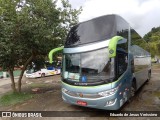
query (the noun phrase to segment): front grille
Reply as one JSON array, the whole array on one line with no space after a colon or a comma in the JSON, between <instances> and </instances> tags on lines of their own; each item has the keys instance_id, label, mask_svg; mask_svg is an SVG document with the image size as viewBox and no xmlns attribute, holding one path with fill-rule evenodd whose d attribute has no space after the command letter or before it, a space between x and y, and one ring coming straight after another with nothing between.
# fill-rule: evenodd
<instances>
[{"instance_id":1,"label":"front grille","mask_svg":"<svg viewBox=\"0 0 160 120\"><path fill-rule=\"evenodd\" d=\"M65 93L71 96L81 98L87 98L94 99L102 97L103 96L101 96L97 94L88 94L78 93L70 91L66 91Z\"/></svg>"}]
</instances>

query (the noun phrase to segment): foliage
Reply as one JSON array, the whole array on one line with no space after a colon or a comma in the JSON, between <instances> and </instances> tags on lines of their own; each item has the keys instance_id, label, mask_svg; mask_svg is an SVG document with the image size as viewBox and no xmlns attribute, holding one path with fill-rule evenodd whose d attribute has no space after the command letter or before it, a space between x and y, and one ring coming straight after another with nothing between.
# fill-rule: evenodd
<instances>
[{"instance_id":1,"label":"foliage","mask_svg":"<svg viewBox=\"0 0 160 120\"><path fill-rule=\"evenodd\" d=\"M73 9L67 0L61 0L63 7L61 8L57 6L57 0L0 0L0 47L0 65L3 69L8 71L10 75L12 83L12 90L16 91L14 80L13 71L15 66L22 66L22 71L18 83L18 91L21 91L21 81L24 71L28 65L33 59L45 57L51 49L61 45L64 41L68 31L71 26L75 25L78 21L78 16L81 11L81 7L79 10Z\"/></svg>"},{"instance_id":2,"label":"foliage","mask_svg":"<svg viewBox=\"0 0 160 120\"><path fill-rule=\"evenodd\" d=\"M155 55L160 56L160 27L154 28L156 27L153 27L150 32L147 33L144 37L145 40L149 43L150 49L152 51L150 51L153 58Z\"/></svg>"}]
</instances>

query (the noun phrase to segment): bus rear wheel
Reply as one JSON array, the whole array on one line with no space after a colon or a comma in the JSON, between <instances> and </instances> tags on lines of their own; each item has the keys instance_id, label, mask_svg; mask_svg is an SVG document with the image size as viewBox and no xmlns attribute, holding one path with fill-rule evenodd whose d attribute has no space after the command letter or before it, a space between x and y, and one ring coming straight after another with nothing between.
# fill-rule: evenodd
<instances>
[{"instance_id":1,"label":"bus rear wheel","mask_svg":"<svg viewBox=\"0 0 160 120\"><path fill-rule=\"evenodd\" d=\"M151 78L151 71L148 71L148 80L147 80L148 82Z\"/></svg>"},{"instance_id":2,"label":"bus rear wheel","mask_svg":"<svg viewBox=\"0 0 160 120\"><path fill-rule=\"evenodd\" d=\"M136 89L136 81L134 80L133 79L131 88L130 93L130 98L128 99L128 103L131 103L133 99L134 95L135 97Z\"/></svg>"},{"instance_id":3,"label":"bus rear wheel","mask_svg":"<svg viewBox=\"0 0 160 120\"><path fill-rule=\"evenodd\" d=\"M136 88L136 84L135 79L132 83L131 90L131 97L135 96Z\"/></svg>"}]
</instances>

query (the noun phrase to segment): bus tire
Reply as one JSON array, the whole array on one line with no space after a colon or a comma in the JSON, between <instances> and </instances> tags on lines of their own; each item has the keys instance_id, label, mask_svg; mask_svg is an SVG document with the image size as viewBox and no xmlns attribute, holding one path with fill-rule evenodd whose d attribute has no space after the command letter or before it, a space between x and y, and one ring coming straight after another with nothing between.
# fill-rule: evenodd
<instances>
[{"instance_id":1,"label":"bus tire","mask_svg":"<svg viewBox=\"0 0 160 120\"><path fill-rule=\"evenodd\" d=\"M136 81L135 78L132 82L131 91L131 98L135 96L136 90Z\"/></svg>"},{"instance_id":2,"label":"bus tire","mask_svg":"<svg viewBox=\"0 0 160 120\"><path fill-rule=\"evenodd\" d=\"M136 89L136 81L137 80L133 79L131 88L130 93L130 98L128 99L128 103L131 103L133 99L134 95L135 97Z\"/></svg>"},{"instance_id":3,"label":"bus tire","mask_svg":"<svg viewBox=\"0 0 160 120\"><path fill-rule=\"evenodd\" d=\"M45 77L45 73L43 73L42 72L41 77Z\"/></svg>"},{"instance_id":4,"label":"bus tire","mask_svg":"<svg viewBox=\"0 0 160 120\"><path fill-rule=\"evenodd\" d=\"M151 70L149 70L148 73L148 77L147 82L150 81L151 77Z\"/></svg>"}]
</instances>

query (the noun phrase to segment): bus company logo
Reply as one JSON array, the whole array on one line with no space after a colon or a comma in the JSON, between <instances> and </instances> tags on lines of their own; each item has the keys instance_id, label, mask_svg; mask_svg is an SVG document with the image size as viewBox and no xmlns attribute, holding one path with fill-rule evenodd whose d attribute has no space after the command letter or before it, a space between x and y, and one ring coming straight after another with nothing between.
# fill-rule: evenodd
<instances>
[{"instance_id":1,"label":"bus company logo","mask_svg":"<svg viewBox=\"0 0 160 120\"><path fill-rule=\"evenodd\" d=\"M81 93L78 94L80 95L78 96L83 97L83 94Z\"/></svg>"},{"instance_id":2,"label":"bus company logo","mask_svg":"<svg viewBox=\"0 0 160 120\"><path fill-rule=\"evenodd\" d=\"M11 112L2 112L2 117L11 117Z\"/></svg>"},{"instance_id":3,"label":"bus company logo","mask_svg":"<svg viewBox=\"0 0 160 120\"><path fill-rule=\"evenodd\" d=\"M111 49L110 51L109 49L109 53L112 54L114 53L114 50Z\"/></svg>"}]
</instances>

